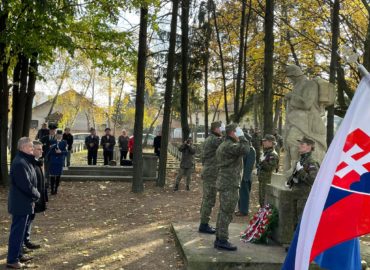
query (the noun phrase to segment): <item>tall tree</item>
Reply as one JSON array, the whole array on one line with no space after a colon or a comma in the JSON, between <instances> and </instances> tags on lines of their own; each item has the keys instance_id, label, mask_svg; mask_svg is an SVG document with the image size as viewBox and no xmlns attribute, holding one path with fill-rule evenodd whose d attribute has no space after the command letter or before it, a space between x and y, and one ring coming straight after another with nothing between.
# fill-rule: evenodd
<instances>
[{"instance_id":1,"label":"tall tree","mask_svg":"<svg viewBox=\"0 0 370 270\"><path fill-rule=\"evenodd\" d=\"M246 0L241 0L242 4L241 16L240 31L239 55L238 64L238 68L236 84L236 89L234 101L234 120L239 123L239 108L241 92L241 82L243 73L244 51L244 44L245 40L244 38L246 22Z\"/></svg>"},{"instance_id":2,"label":"tall tree","mask_svg":"<svg viewBox=\"0 0 370 270\"><path fill-rule=\"evenodd\" d=\"M181 115L182 137L183 141L189 138L190 131L188 120L188 79L188 71L189 57L188 53L189 49L189 18L190 4L190 0L181 0L181 11L182 9L181 18L181 28L182 32L181 37Z\"/></svg>"},{"instance_id":3,"label":"tall tree","mask_svg":"<svg viewBox=\"0 0 370 270\"><path fill-rule=\"evenodd\" d=\"M8 177L7 154L8 125L9 98L8 73L9 59L7 59L6 54L7 41L5 37L6 37L6 28L8 17L8 1L3 0L0 6L0 38L0 47L0 105L1 103L0 110L0 184L4 185L8 185Z\"/></svg>"},{"instance_id":4,"label":"tall tree","mask_svg":"<svg viewBox=\"0 0 370 270\"><path fill-rule=\"evenodd\" d=\"M137 69L137 81L136 104L135 116L134 133L134 153L133 162L134 170L133 174L132 191L136 193L143 192L144 189L142 173L143 167L142 146L143 128L144 106L145 78L146 62L147 58L146 54L147 50L147 38L148 16L148 7L146 3L143 3L140 9L140 19L139 42L138 56Z\"/></svg>"},{"instance_id":5,"label":"tall tree","mask_svg":"<svg viewBox=\"0 0 370 270\"><path fill-rule=\"evenodd\" d=\"M274 42L274 36L273 32L274 20L274 0L266 0L265 15L264 19L265 23L264 28L265 32L265 36L264 43L265 41L264 58L264 107L263 117L264 133L267 134L267 133L271 134L273 127L273 91L272 87L273 81L273 64Z\"/></svg>"},{"instance_id":6,"label":"tall tree","mask_svg":"<svg viewBox=\"0 0 370 270\"><path fill-rule=\"evenodd\" d=\"M173 82L174 76L175 60L176 38L177 22L178 12L179 0L172 0L172 12L171 27L169 44L168 59L166 81L166 86L164 100L164 109L162 125L161 152L160 153L157 186L163 187L166 182L166 174L167 154L168 144L170 129L170 121L172 101Z\"/></svg>"},{"instance_id":7,"label":"tall tree","mask_svg":"<svg viewBox=\"0 0 370 270\"><path fill-rule=\"evenodd\" d=\"M221 65L221 70L223 82L224 105L225 112L226 122L229 123L230 119L229 120L228 107L227 93L226 78L226 73L223 53L221 40L220 33L218 25L216 9L216 5L214 1L212 0L212 9L214 24L216 35L219 52L219 54Z\"/></svg>"},{"instance_id":8,"label":"tall tree","mask_svg":"<svg viewBox=\"0 0 370 270\"><path fill-rule=\"evenodd\" d=\"M334 0L331 10L331 27L332 37L331 58L329 76L329 82L335 85L338 64L338 60L339 60L337 55L338 45L339 35L340 37L339 22L340 0ZM327 146L329 146L334 136L334 105L327 108L328 113L327 114Z\"/></svg>"}]
</instances>

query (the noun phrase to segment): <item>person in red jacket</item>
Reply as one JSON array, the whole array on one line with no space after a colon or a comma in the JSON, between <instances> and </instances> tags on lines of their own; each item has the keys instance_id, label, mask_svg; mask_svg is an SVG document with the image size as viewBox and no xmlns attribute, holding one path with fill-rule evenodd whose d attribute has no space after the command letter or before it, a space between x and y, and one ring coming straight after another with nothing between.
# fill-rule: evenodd
<instances>
[{"instance_id":1,"label":"person in red jacket","mask_svg":"<svg viewBox=\"0 0 370 270\"><path fill-rule=\"evenodd\" d=\"M132 135L129 139L128 145L129 151L129 156L130 160L133 160L134 142L134 136Z\"/></svg>"}]
</instances>

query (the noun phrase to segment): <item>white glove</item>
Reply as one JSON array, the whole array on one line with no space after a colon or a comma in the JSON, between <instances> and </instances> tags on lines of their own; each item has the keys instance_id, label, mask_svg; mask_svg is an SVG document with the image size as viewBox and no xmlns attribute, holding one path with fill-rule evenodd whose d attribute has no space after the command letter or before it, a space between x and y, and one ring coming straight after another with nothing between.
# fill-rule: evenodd
<instances>
[{"instance_id":1,"label":"white glove","mask_svg":"<svg viewBox=\"0 0 370 270\"><path fill-rule=\"evenodd\" d=\"M240 127L237 127L236 130L235 135L238 137L244 136L244 133Z\"/></svg>"},{"instance_id":2,"label":"white glove","mask_svg":"<svg viewBox=\"0 0 370 270\"><path fill-rule=\"evenodd\" d=\"M265 159L265 155L264 154L260 156L260 162L264 161Z\"/></svg>"},{"instance_id":3,"label":"white glove","mask_svg":"<svg viewBox=\"0 0 370 270\"><path fill-rule=\"evenodd\" d=\"M223 132L225 131L225 124L223 123L221 123L220 131Z\"/></svg>"},{"instance_id":4,"label":"white glove","mask_svg":"<svg viewBox=\"0 0 370 270\"><path fill-rule=\"evenodd\" d=\"M302 164L298 161L296 164L296 170L297 172L301 170L302 168L303 170L303 168Z\"/></svg>"}]
</instances>

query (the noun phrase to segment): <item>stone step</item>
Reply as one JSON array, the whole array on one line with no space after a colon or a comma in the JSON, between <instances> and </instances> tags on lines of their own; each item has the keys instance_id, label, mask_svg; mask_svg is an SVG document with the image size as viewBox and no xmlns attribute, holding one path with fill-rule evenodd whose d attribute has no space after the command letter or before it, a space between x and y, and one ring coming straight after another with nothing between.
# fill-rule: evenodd
<instances>
[{"instance_id":1,"label":"stone step","mask_svg":"<svg viewBox=\"0 0 370 270\"><path fill-rule=\"evenodd\" d=\"M133 170L133 166L102 166L96 165L94 166L71 166L67 168L64 168L65 171L131 171Z\"/></svg>"},{"instance_id":2,"label":"stone step","mask_svg":"<svg viewBox=\"0 0 370 270\"><path fill-rule=\"evenodd\" d=\"M63 175L80 175L99 176L132 176L133 172L133 169L129 170L93 170L89 171L83 170L71 170L65 171L64 170Z\"/></svg>"},{"instance_id":3,"label":"stone step","mask_svg":"<svg viewBox=\"0 0 370 270\"><path fill-rule=\"evenodd\" d=\"M62 175L61 180L64 181L78 182L93 181L107 181L126 182L132 182L133 177L131 176L105 176L77 175ZM143 177L144 182L145 181L154 181L158 178L148 177Z\"/></svg>"}]
</instances>

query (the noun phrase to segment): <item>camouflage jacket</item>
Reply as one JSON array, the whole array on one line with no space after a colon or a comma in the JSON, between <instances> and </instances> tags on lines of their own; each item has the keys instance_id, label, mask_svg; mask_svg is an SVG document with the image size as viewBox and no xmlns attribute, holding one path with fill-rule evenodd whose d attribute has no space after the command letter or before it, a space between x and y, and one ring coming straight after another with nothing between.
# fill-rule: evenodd
<instances>
[{"instance_id":1,"label":"camouflage jacket","mask_svg":"<svg viewBox=\"0 0 370 270\"><path fill-rule=\"evenodd\" d=\"M192 168L194 165L194 160L195 148L191 145L184 143L179 147L179 151L182 152L182 156L180 164L180 168L187 169Z\"/></svg>"},{"instance_id":2,"label":"camouflage jacket","mask_svg":"<svg viewBox=\"0 0 370 270\"><path fill-rule=\"evenodd\" d=\"M312 155L312 151L307 153L301 154L300 160L299 161L303 167L300 171L296 172L296 177L298 181L298 183L293 184L293 188L303 188L305 187L310 189L311 188L313 184L319 169L319 163L313 159Z\"/></svg>"},{"instance_id":3,"label":"camouflage jacket","mask_svg":"<svg viewBox=\"0 0 370 270\"><path fill-rule=\"evenodd\" d=\"M273 149L275 148L267 148L269 149L264 149L264 153L258 166L259 171L259 175L262 176L271 177L272 172L278 167L279 163L279 158L277 152Z\"/></svg>"},{"instance_id":4,"label":"camouflage jacket","mask_svg":"<svg viewBox=\"0 0 370 270\"><path fill-rule=\"evenodd\" d=\"M219 172L217 180L216 185L219 190L227 190L233 188L239 188L241 180L241 175L243 168L243 157L249 152L250 148L250 143L244 136L240 138L239 142L235 141L235 139L231 137L227 136L225 140L218 148L216 152L217 163L219 170Z\"/></svg>"},{"instance_id":5,"label":"camouflage jacket","mask_svg":"<svg viewBox=\"0 0 370 270\"><path fill-rule=\"evenodd\" d=\"M203 164L202 175L205 176L210 176L214 177L218 170L216 156L216 151L219 146L222 142L223 141L221 136L217 136L216 134L212 133L206 138L206 139L203 145L202 164Z\"/></svg>"}]
</instances>

